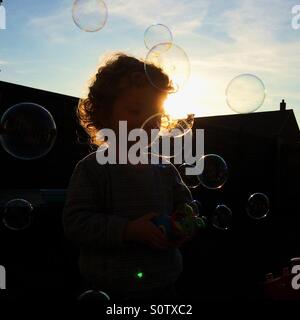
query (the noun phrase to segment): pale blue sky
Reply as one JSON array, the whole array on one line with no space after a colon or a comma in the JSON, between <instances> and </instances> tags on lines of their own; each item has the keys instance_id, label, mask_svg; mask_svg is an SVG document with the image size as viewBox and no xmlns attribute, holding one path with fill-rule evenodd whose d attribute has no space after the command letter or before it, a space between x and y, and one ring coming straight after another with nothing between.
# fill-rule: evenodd
<instances>
[{"instance_id":1,"label":"pale blue sky","mask_svg":"<svg viewBox=\"0 0 300 320\"><path fill-rule=\"evenodd\" d=\"M300 71L300 30L292 29L292 7L300 3L295 0L232 0L228 1L218 0L107 0L108 14L107 23L103 29L94 33L83 32L73 22L71 12L73 0L53 0L49 1L33 0L3 0L7 13L7 30L0 30L0 54L1 80L74 96L81 96L89 78L95 70L102 56L113 51L123 51L144 59L147 53L143 40L145 28L154 23L161 23L167 25L173 33L174 42L185 50L190 60L192 73L190 82L187 86L188 97L186 102L197 116L202 116L233 113L225 103L225 90L230 80L238 74L247 73L255 74L264 81L267 91L267 97L264 104L258 111L277 110L282 97L286 99L289 108L293 108L300 124Z\"/></svg>"}]
</instances>

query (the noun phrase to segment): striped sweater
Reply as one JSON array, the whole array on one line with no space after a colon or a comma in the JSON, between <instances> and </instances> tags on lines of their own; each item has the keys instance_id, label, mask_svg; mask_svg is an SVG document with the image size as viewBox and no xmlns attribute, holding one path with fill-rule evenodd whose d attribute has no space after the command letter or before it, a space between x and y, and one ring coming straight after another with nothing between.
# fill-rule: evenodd
<instances>
[{"instance_id":1,"label":"striped sweater","mask_svg":"<svg viewBox=\"0 0 300 320\"><path fill-rule=\"evenodd\" d=\"M191 200L189 195L180 183L174 168L170 165L137 165L111 164L99 165L96 159L96 151L78 162L70 179L63 215L63 224L66 237L80 247L79 268L81 273L86 279L103 287L120 292L144 291L161 287L176 281L182 270L182 257L179 249L155 250L143 244L123 242L123 235L126 224L130 221L150 212L168 215L181 203ZM140 279L135 275L142 271L144 276Z\"/></svg>"}]
</instances>

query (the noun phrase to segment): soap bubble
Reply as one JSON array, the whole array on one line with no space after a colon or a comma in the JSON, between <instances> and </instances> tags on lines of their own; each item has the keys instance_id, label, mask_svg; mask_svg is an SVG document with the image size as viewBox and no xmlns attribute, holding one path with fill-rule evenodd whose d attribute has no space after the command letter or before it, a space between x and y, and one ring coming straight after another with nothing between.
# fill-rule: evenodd
<instances>
[{"instance_id":1,"label":"soap bubble","mask_svg":"<svg viewBox=\"0 0 300 320\"><path fill-rule=\"evenodd\" d=\"M197 227L202 229L206 228L207 224L207 218L204 213L204 209L201 202L197 200L193 200L188 204L193 208L193 212L195 216L195 222Z\"/></svg>"},{"instance_id":2,"label":"soap bubble","mask_svg":"<svg viewBox=\"0 0 300 320\"><path fill-rule=\"evenodd\" d=\"M148 151L155 155L160 156L167 158L173 158L181 154L182 156L183 148L183 136L188 135L186 134L192 135L191 126L192 126L191 122L188 123L185 119L175 120L171 119L170 116L162 113L158 113L150 117L142 124L141 129L143 129L147 132L149 144L145 146Z\"/></svg>"},{"instance_id":3,"label":"soap bubble","mask_svg":"<svg viewBox=\"0 0 300 320\"><path fill-rule=\"evenodd\" d=\"M166 136L175 138L179 138L191 132L192 127L194 122L194 115L188 115L186 119L173 119L170 115L163 113L157 113L147 118L141 126L141 129L145 130L150 138L151 134L151 130L156 130L153 134L152 142L160 136Z\"/></svg>"},{"instance_id":4,"label":"soap bubble","mask_svg":"<svg viewBox=\"0 0 300 320\"><path fill-rule=\"evenodd\" d=\"M174 138L178 138L182 137L187 134L190 133L194 122L194 116L193 114L189 114L186 118L178 119L173 118L171 115L164 113L161 118L160 129L159 135L162 136L171 136Z\"/></svg>"},{"instance_id":5,"label":"soap bubble","mask_svg":"<svg viewBox=\"0 0 300 320\"><path fill-rule=\"evenodd\" d=\"M188 57L184 50L174 43L167 42L165 43L161 43L153 47L149 52L146 57L144 66L146 75L150 83L156 88L163 91L176 92L184 86L188 80L190 76L190 62ZM173 89L169 90L164 89L163 85L160 83L161 79L158 79L156 70L154 70L150 65L155 65L156 67L161 68L163 72L167 74L172 83Z\"/></svg>"},{"instance_id":6,"label":"soap bubble","mask_svg":"<svg viewBox=\"0 0 300 320\"><path fill-rule=\"evenodd\" d=\"M76 25L82 30L88 32L94 32L98 31L104 27L106 23L107 19L108 13L107 7L104 1L100 0L76 0L73 2L72 15L73 19Z\"/></svg>"},{"instance_id":7,"label":"soap bubble","mask_svg":"<svg viewBox=\"0 0 300 320\"><path fill-rule=\"evenodd\" d=\"M204 209L201 202L197 200L194 200L189 203L189 204L193 209L195 220L197 226L203 229L204 228L207 226L207 218L204 213Z\"/></svg>"},{"instance_id":8,"label":"soap bubble","mask_svg":"<svg viewBox=\"0 0 300 320\"><path fill-rule=\"evenodd\" d=\"M269 199L265 194L261 193L253 193L249 198L246 207L246 211L248 215L252 218L257 220L265 218L268 214L270 209L270 203Z\"/></svg>"},{"instance_id":9,"label":"soap bubble","mask_svg":"<svg viewBox=\"0 0 300 320\"><path fill-rule=\"evenodd\" d=\"M201 184L205 187L209 189L218 189L222 187L226 182L228 178L228 168L225 160L221 157L215 154L209 154L204 156L199 159L199 165L203 166L203 170L199 177Z\"/></svg>"},{"instance_id":10,"label":"soap bubble","mask_svg":"<svg viewBox=\"0 0 300 320\"><path fill-rule=\"evenodd\" d=\"M9 108L3 115L1 121L1 135L0 135L2 146L8 153L17 158L25 160L29 160L39 158L47 154L53 147L56 137L56 125L51 113L41 106L33 103L20 103Z\"/></svg>"},{"instance_id":11,"label":"soap bubble","mask_svg":"<svg viewBox=\"0 0 300 320\"><path fill-rule=\"evenodd\" d=\"M146 29L144 35L144 41L146 48L151 49L157 45L161 43L167 43L170 45L165 47L166 51L167 50L172 46L173 38L172 34L168 27L162 24L153 24Z\"/></svg>"},{"instance_id":12,"label":"soap bubble","mask_svg":"<svg viewBox=\"0 0 300 320\"><path fill-rule=\"evenodd\" d=\"M234 111L238 113L250 113L255 111L260 108L263 104L266 96L266 92L264 84L261 79L254 75L250 74L241 74L233 79L229 84L226 90L226 94L227 102L228 106Z\"/></svg>"},{"instance_id":13,"label":"soap bubble","mask_svg":"<svg viewBox=\"0 0 300 320\"><path fill-rule=\"evenodd\" d=\"M232 226L232 212L230 208L225 205L218 205L215 210L212 216L212 223L215 228L222 230L227 230L231 228Z\"/></svg>"},{"instance_id":14,"label":"soap bubble","mask_svg":"<svg viewBox=\"0 0 300 320\"><path fill-rule=\"evenodd\" d=\"M83 301L98 302L109 301L110 299L110 298L105 292L97 290L87 290L78 297L78 301Z\"/></svg>"},{"instance_id":15,"label":"soap bubble","mask_svg":"<svg viewBox=\"0 0 300 320\"><path fill-rule=\"evenodd\" d=\"M203 216L204 212L203 207L201 202L197 200L192 200L189 204L193 209L195 215L198 216Z\"/></svg>"},{"instance_id":16,"label":"soap bubble","mask_svg":"<svg viewBox=\"0 0 300 320\"><path fill-rule=\"evenodd\" d=\"M186 168L190 168L195 166L185 163L178 167L178 170L180 174L181 178L185 184L188 188L197 188L200 184L200 180L198 175L190 175L186 174Z\"/></svg>"},{"instance_id":17,"label":"soap bubble","mask_svg":"<svg viewBox=\"0 0 300 320\"><path fill-rule=\"evenodd\" d=\"M31 203L26 200L22 199L12 199L6 203L4 209L3 218L2 220L4 224L8 229L16 231L23 230L27 228L31 225L33 216L32 213L33 209L34 209Z\"/></svg>"}]
</instances>

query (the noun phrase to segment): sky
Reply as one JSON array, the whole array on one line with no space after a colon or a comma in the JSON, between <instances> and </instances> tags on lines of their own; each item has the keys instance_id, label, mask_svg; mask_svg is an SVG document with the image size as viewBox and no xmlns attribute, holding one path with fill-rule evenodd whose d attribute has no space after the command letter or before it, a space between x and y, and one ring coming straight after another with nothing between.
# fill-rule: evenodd
<instances>
[{"instance_id":1,"label":"sky","mask_svg":"<svg viewBox=\"0 0 300 320\"><path fill-rule=\"evenodd\" d=\"M288 109L294 109L299 125L300 121L300 53L300 29L293 28L292 21L298 19L291 9L300 4L300 0L158 0L105 0L108 14L105 26L97 32L85 32L76 25L72 18L73 0L53 0L49 1L33 0L4 0L3 4L6 9L6 30L0 30L0 80L78 97L84 96L90 78L96 70L102 58L111 52L120 51L145 59L149 51L144 44L144 32L150 25L158 23L166 25L172 33L174 44L185 52L190 66L190 75L186 84L168 100L168 107L181 112L193 113L197 116L210 116L236 113L226 104L225 91L231 80L241 74L252 74L262 80L266 89L266 98L263 104L257 111L278 110L280 101L285 98Z\"/></svg>"}]
</instances>

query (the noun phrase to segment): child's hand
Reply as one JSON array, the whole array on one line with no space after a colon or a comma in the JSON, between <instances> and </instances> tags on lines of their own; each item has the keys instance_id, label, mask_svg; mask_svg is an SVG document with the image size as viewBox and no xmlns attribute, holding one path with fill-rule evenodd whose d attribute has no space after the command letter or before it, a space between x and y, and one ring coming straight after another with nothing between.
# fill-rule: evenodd
<instances>
[{"instance_id":1,"label":"child's hand","mask_svg":"<svg viewBox=\"0 0 300 320\"><path fill-rule=\"evenodd\" d=\"M126 227L124 236L126 241L136 241L147 245L153 248L162 250L167 249L173 246L170 240L168 240L165 234L157 227L154 224L151 220L158 215L155 213L150 213L128 223L127 227Z\"/></svg>"}]
</instances>

